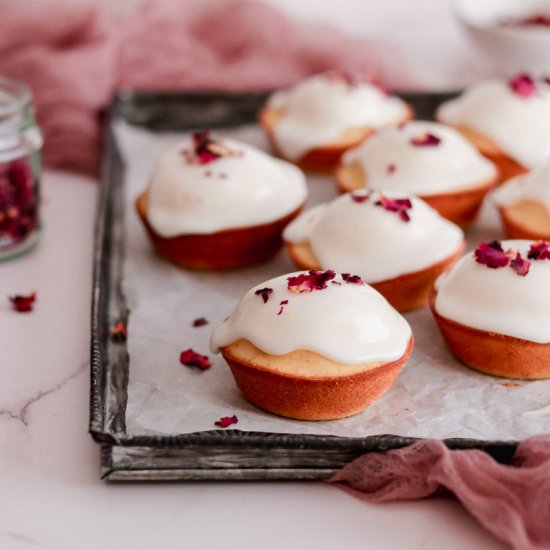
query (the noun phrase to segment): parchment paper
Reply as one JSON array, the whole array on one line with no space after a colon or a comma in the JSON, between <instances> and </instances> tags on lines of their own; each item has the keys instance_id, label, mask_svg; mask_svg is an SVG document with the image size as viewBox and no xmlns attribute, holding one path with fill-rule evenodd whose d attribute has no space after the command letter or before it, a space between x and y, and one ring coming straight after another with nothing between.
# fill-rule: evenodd
<instances>
[{"instance_id":1,"label":"parchment paper","mask_svg":"<svg viewBox=\"0 0 550 550\"><path fill-rule=\"evenodd\" d=\"M261 266L222 273L190 271L174 267L155 255L134 208L135 197L144 190L159 154L183 136L175 134L155 134L121 123L117 128L117 137L127 167L126 176L127 208L126 212L127 244L124 285L130 311L128 346L130 355L130 370L127 413L127 429L130 434L176 434L215 429L214 422L221 417L236 414L240 420L235 427L241 430L334 435L354 437L390 433L403 436L444 438L457 437L488 439L521 439L550 429L550 381L517 382L483 375L463 365L450 355L427 308L405 315L413 328L416 342L414 352L393 387L361 414L343 420L314 422L288 420L263 412L247 402L240 394L221 356L212 356L214 366L205 372L179 365L179 352L190 347L206 355L210 333L232 310L244 292L259 282L295 269L283 250L275 259ZM503 238L496 214L487 200L480 218L468 232L468 250L483 239ZM311 205L337 196L334 185L329 177L308 177ZM266 143L258 128L251 125L224 132L232 137L265 148ZM192 321L204 316L210 323L200 328L192 328Z\"/></svg>"}]
</instances>

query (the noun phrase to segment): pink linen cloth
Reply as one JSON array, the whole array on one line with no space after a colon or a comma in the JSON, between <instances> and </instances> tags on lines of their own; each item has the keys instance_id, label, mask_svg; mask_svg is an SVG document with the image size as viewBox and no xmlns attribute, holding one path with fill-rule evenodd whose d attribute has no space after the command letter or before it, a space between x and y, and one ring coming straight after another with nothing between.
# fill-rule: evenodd
<instances>
[{"instance_id":1,"label":"pink linen cloth","mask_svg":"<svg viewBox=\"0 0 550 550\"><path fill-rule=\"evenodd\" d=\"M114 91L121 88L176 89L266 90L291 84L307 75L329 69L368 70L381 76L391 85L410 83L399 56L388 47L346 37L332 29L297 25L266 4L247 0L146 0L125 16L102 9L93 1L47 0L3 0L0 22L0 74L26 81L33 90L40 124L45 134L44 158L47 165L93 173L97 170L100 141L99 115L108 105Z\"/></svg>"},{"instance_id":2,"label":"pink linen cloth","mask_svg":"<svg viewBox=\"0 0 550 550\"><path fill-rule=\"evenodd\" d=\"M516 550L540 550L550 548L550 436L542 435L529 438L519 444L510 466L500 464L489 455L479 450L449 450L441 441L423 440L411 446L383 453L371 453L360 456L334 475L328 482L338 485L353 495L368 502L382 502L422 498L443 490L451 491L464 506L487 530Z\"/></svg>"}]
</instances>

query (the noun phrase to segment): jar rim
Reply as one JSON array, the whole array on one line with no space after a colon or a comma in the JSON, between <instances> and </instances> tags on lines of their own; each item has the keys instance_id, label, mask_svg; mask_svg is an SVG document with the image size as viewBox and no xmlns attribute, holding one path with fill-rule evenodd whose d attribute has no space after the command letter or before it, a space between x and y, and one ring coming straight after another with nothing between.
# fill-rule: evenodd
<instances>
[{"instance_id":1,"label":"jar rim","mask_svg":"<svg viewBox=\"0 0 550 550\"><path fill-rule=\"evenodd\" d=\"M0 76L0 93L4 93L10 98L4 104L0 97L0 117L10 116L22 111L32 100L32 92L29 86L21 81L8 77Z\"/></svg>"}]
</instances>

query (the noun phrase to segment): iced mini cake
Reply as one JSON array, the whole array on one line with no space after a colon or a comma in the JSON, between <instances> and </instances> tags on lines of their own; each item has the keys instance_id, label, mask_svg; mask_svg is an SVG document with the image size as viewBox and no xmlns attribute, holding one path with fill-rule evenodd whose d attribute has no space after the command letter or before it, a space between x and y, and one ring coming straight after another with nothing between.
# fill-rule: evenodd
<instances>
[{"instance_id":1,"label":"iced mini cake","mask_svg":"<svg viewBox=\"0 0 550 550\"><path fill-rule=\"evenodd\" d=\"M436 278L460 257L464 246L463 233L457 226L445 219L419 198L396 192L383 192L363 190L341 196L327 204L317 206L303 212L285 229L283 236L288 252L297 266L302 269L324 269L331 267L340 272L355 273L381 293L400 312L424 306Z\"/></svg>"},{"instance_id":2,"label":"iced mini cake","mask_svg":"<svg viewBox=\"0 0 550 550\"><path fill-rule=\"evenodd\" d=\"M537 239L550 240L550 159L549 159L528 173L513 178L494 191L491 197L498 207L507 238Z\"/></svg>"},{"instance_id":3,"label":"iced mini cake","mask_svg":"<svg viewBox=\"0 0 550 550\"><path fill-rule=\"evenodd\" d=\"M349 192L364 188L386 190L418 195L444 217L463 227L473 220L478 211L484 196L497 182L498 172L494 165L486 159L455 130L437 123L421 121L412 121L395 128L384 130L360 146L349 151L344 155L335 175L338 188L343 192Z\"/></svg>"},{"instance_id":4,"label":"iced mini cake","mask_svg":"<svg viewBox=\"0 0 550 550\"><path fill-rule=\"evenodd\" d=\"M550 85L548 79L535 79L524 73L507 80L489 80L471 86L460 96L441 105L437 112L437 119L456 128L484 155L496 164L500 171L500 181L505 181L532 168L550 155Z\"/></svg>"},{"instance_id":5,"label":"iced mini cake","mask_svg":"<svg viewBox=\"0 0 550 550\"><path fill-rule=\"evenodd\" d=\"M136 208L158 253L174 263L190 268L219 269L233 268L268 260L282 247L281 233L285 226L301 211L307 195L305 177L299 169L291 164L274 158L250 145L223 138L213 138L208 130L194 134L163 154L159 160L147 190L137 199Z\"/></svg>"},{"instance_id":6,"label":"iced mini cake","mask_svg":"<svg viewBox=\"0 0 550 550\"><path fill-rule=\"evenodd\" d=\"M389 389L410 355L413 345L413 336L408 323L379 293L356 276L315 270L284 275L267 281L249 290L243 297L233 312L214 332L211 339L211 351L221 352L231 369L237 385L245 397L260 408L278 415L303 420L329 420L356 414Z\"/></svg>"},{"instance_id":7,"label":"iced mini cake","mask_svg":"<svg viewBox=\"0 0 550 550\"><path fill-rule=\"evenodd\" d=\"M550 377L550 243L542 241L509 240L482 243L472 252L465 255L455 266L436 281L435 292L431 301L432 312L450 349L455 356L472 368L491 375L522 379L541 379Z\"/></svg>"},{"instance_id":8,"label":"iced mini cake","mask_svg":"<svg viewBox=\"0 0 550 550\"><path fill-rule=\"evenodd\" d=\"M413 117L412 109L401 99L388 93L373 79L366 74L355 74L333 71L311 77L286 90L278 91L271 95L260 114L260 122L277 154L307 169L318 170L332 170L344 151L359 144L381 128L398 124Z\"/></svg>"}]
</instances>

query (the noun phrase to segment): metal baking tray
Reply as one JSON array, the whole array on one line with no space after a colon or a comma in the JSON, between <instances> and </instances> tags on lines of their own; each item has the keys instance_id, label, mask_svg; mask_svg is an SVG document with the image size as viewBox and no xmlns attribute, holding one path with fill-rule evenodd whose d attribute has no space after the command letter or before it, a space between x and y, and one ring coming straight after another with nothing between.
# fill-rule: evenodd
<instances>
[{"instance_id":1,"label":"metal baking tray","mask_svg":"<svg viewBox=\"0 0 550 550\"><path fill-rule=\"evenodd\" d=\"M110 327L118 320L128 321L130 315L122 288L122 270L124 254L124 204L123 199L124 165L115 140L114 125L119 119L157 132L193 129L199 127L230 127L255 121L258 110L266 98L266 93L181 92L169 93L130 91L120 93L114 98L106 124L102 169L102 189L97 215L94 254L91 331L91 379L89 432L101 446L101 477L109 481L164 480L314 480L325 479L362 453L394 449L412 444L417 440L389 434L362 438L267 433L236 430L213 430L173 436L147 435L129 435L126 430L125 419L129 373L129 357L126 343L115 341L110 337ZM490 441L456 438L443 440L449 448L476 448L484 450L503 463L509 463L517 445L515 441ZM418 118L431 119L438 104L455 94L443 93L400 93L402 97L414 107Z\"/></svg>"}]
</instances>

